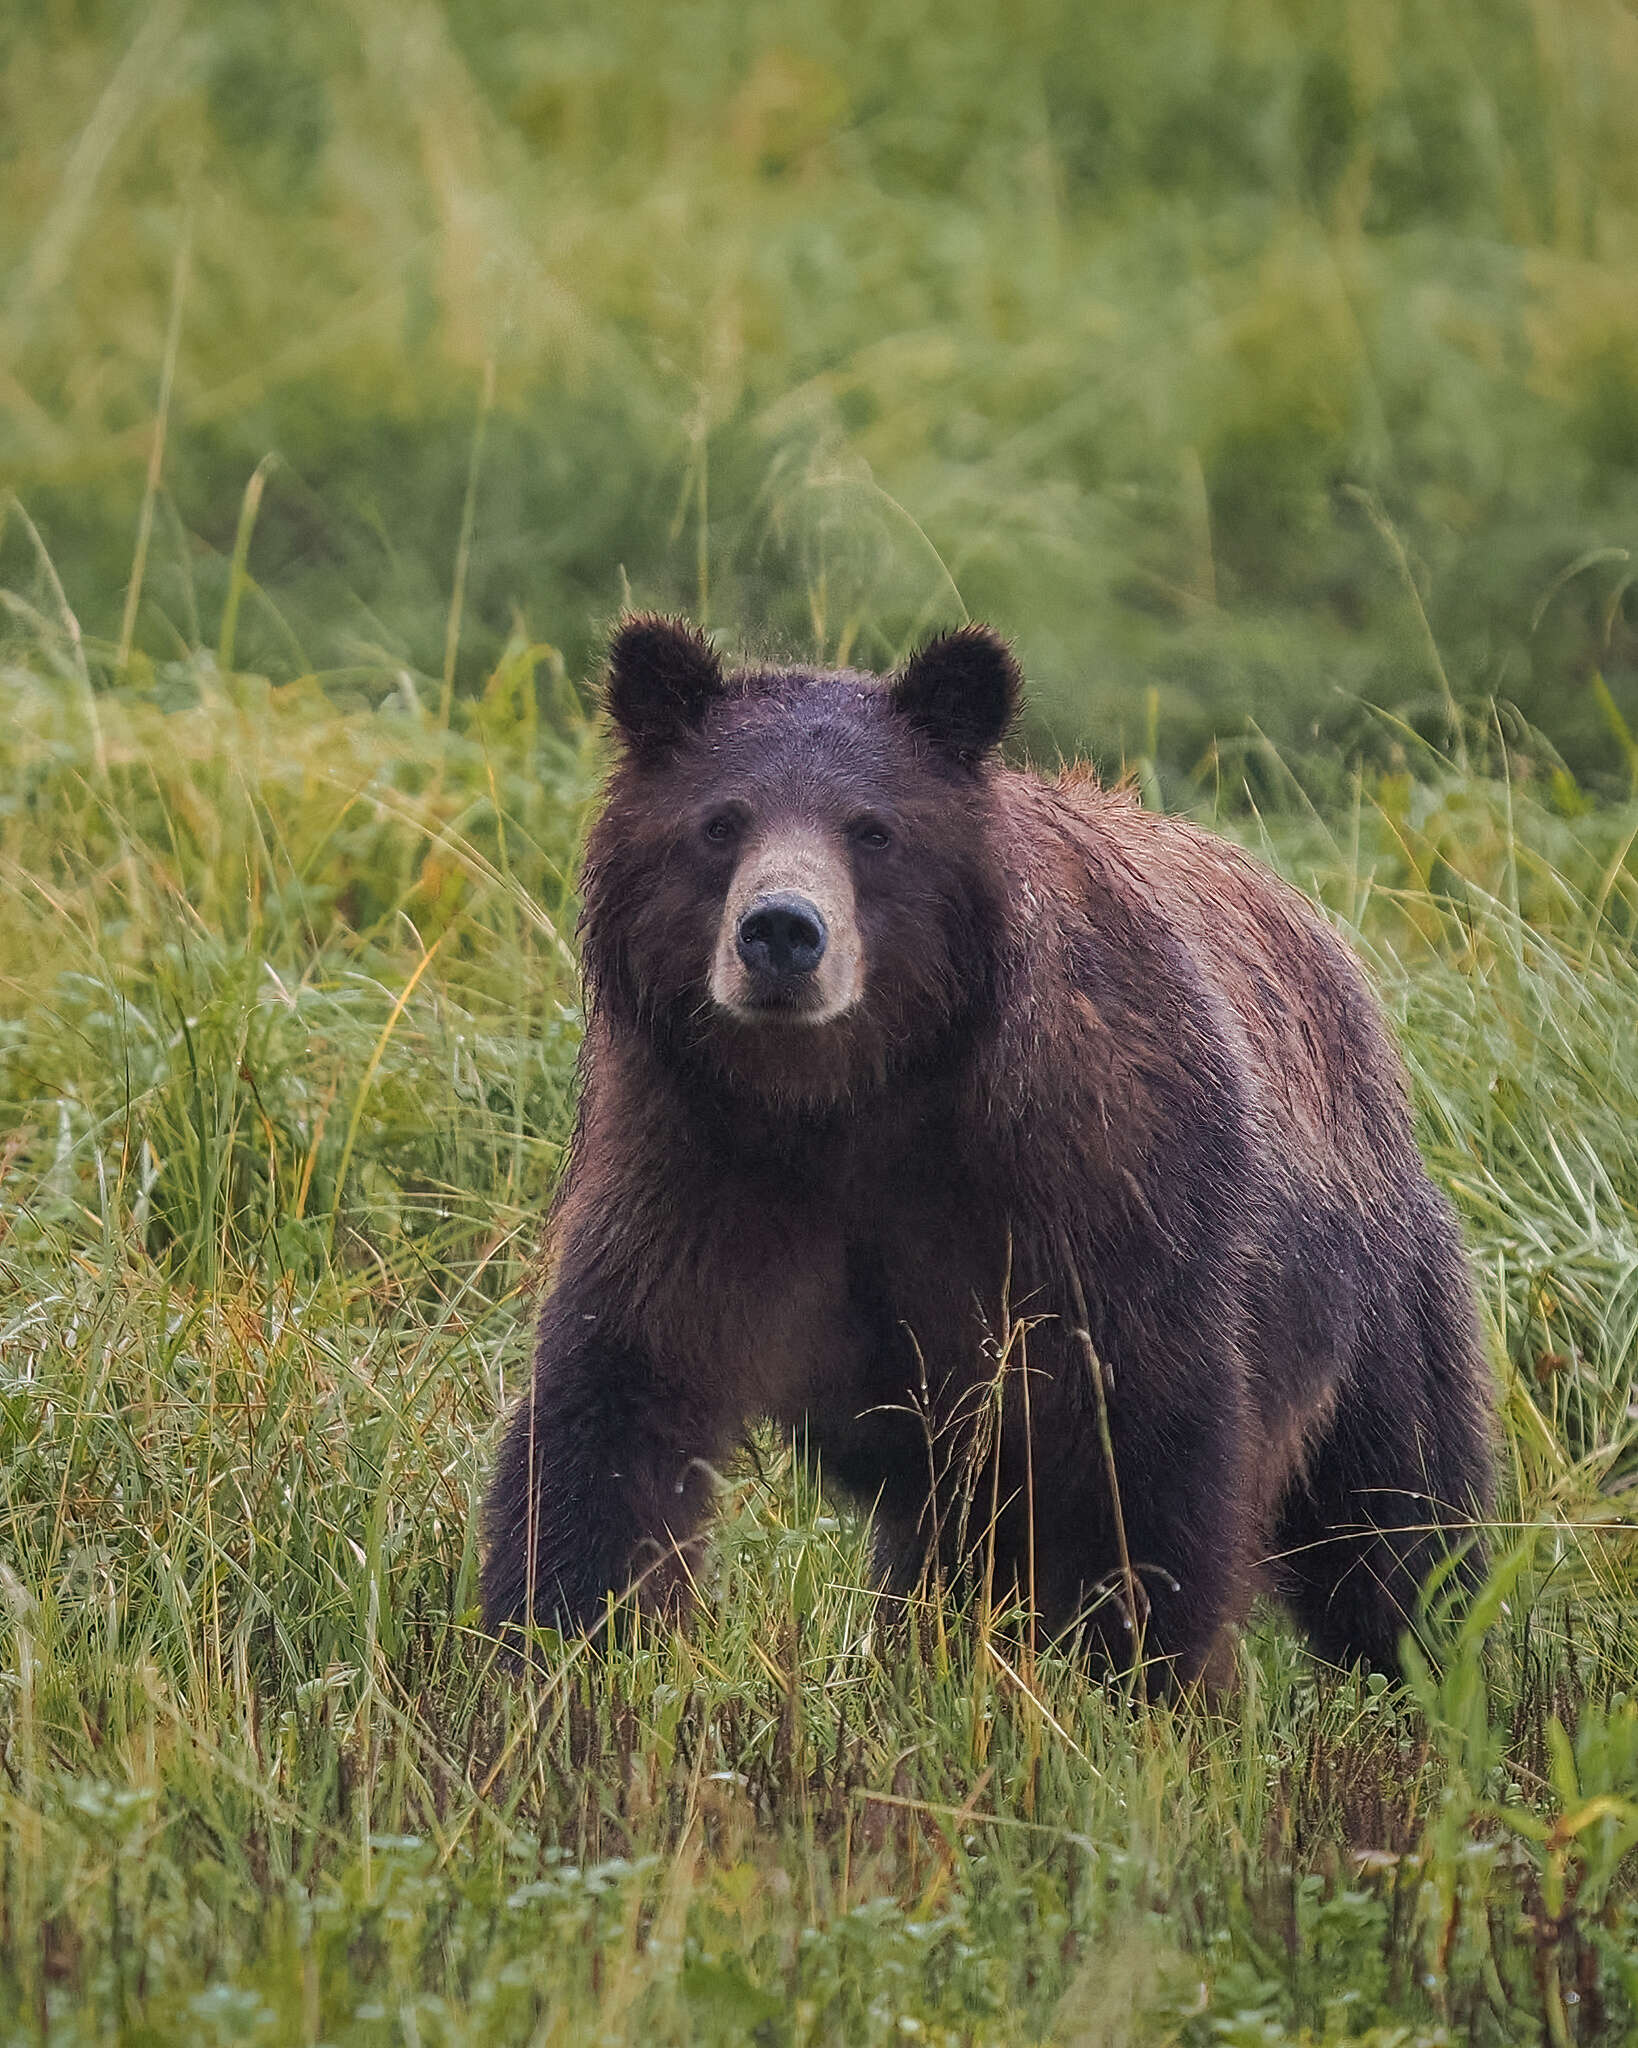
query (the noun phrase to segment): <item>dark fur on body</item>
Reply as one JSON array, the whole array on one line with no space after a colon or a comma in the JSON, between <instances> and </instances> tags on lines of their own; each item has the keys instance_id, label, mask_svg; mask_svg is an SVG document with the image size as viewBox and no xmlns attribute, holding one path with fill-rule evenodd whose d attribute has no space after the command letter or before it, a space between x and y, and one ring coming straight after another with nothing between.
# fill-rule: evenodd
<instances>
[{"instance_id":1,"label":"dark fur on body","mask_svg":"<svg viewBox=\"0 0 1638 2048\"><path fill-rule=\"evenodd\" d=\"M883 1581L908 1589L931 1561L959 1575L963 1542L992 1529L998 1582L1032 1596L1050 1631L1077 1624L1118 1663L1130 1657L1115 1516L1079 1305L1102 1364L1127 1552L1147 1599L1145 1649L1187 1680L1261 1586L1283 1596L1323 1655L1392 1667L1421 1584L1489 1498L1489 1419L1470 1290L1454 1222L1416 1155L1399 1068L1355 963L1307 904L1256 863L1196 827L1149 814L1077 771L1051 784L994 759L1019 686L1005 647L976 628L933 644L898 677L761 668L724 676L704 641L668 621L633 620L615 640L609 698L623 748L587 850L583 936L589 1007L579 1124L551 1225L557 1277L542 1314L532 1390L509 1422L485 1515L488 1624L589 1626L633 1579L658 1604L685 1587L717 1470L757 1415L803 1431L824 1472L874 1508ZM863 961L856 1000L813 1025L727 1007L710 968L737 871L781 834L810 852ZM1001 1340L1021 1322L993 1433L983 1430Z\"/></svg>"}]
</instances>

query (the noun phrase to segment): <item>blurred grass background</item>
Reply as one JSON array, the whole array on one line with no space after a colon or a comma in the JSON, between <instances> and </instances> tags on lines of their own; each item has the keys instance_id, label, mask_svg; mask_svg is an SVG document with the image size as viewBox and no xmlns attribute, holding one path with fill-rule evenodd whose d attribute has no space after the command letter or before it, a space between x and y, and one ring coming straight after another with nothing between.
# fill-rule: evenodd
<instances>
[{"instance_id":1,"label":"blurred grass background","mask_svg":"<svg viewBox=\"0 0 1638 2048\"><path fill-rule=\"evenodd\" d=\"M399 667L443 682L454 546L470 511L456 687L475 687L516 625L559 646L576 677L627 592L799 653L886 662L915 630L969 609L1018 635L1044 733L1115 759L1159 744L1174 771L1254 724L1283 748L1372 740L1361 698L1436 728L1448 703L1512 703L1585 777L1624 779L1605 700L1638 725L1638 643L1630 568L1638 479L1638 25L1619 0L1188 0L1141 15L1066 5L674 5L366 0L320 11L285 0L46 0L0 24L5 207L0 217L0 451L90 629L117 643L169 332L176 330L163 484L133 641L158 668L221 614L245 480L269 456L238 658L275 678L335 669L379 690ZM17 577L27 550L13 531L0 559Z\"/></svg>"},{"instance_id":2,"label":"blurred grass background","mask_svg":"<svg viewBox=\"0 0 1638 2048\"><path fill-rule=\"evenodd\" d=\"M1636 21L1618 5L1178 5L1164 9L426 5L49 1L0 17L0 2038L0 2042L951 2044L1625 2042L1638 2022L1638 750L1630 563L1638 473ZM1423 1148L1469 1233L1505 1428L1496 1575L1471 1626L1404 1690L1317 1668L1264 1616L1223 1705L1135 1712L1009 1618L873 1606L861 1532L770 1439L725 1483L722 1525L691 1626L592 1658L568 1644L534 1687L498 1676L475 1626L474 1516L498 1416L527 1366L536 1232L573 1112L575 859L603 757L586 690L605 623L627 599L687 607L740 645L877 664L965 610L1016 634L1033 684L1032 752L1082 749L1246 839L1318 899L1365 958L1407 1054Z\"/></svg>"}]
</instances>

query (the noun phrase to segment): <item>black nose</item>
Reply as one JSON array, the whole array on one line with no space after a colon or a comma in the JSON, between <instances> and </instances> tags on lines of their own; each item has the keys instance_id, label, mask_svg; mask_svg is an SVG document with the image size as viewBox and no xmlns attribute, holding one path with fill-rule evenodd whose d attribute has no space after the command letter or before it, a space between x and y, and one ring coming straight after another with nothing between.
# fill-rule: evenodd
<instances>
[{"instance_id":1,"label":"black nose","mask_svg":"<svg viewBox=\"0 0 1638 2048\"><path fill-rule=\"evenodd\" d=\"M777 892L758 897L740 918L737 929L737 948L741 961L754 974L770 980L794 980L813 973L825 953L828 935L825 922L816 904L797 892Z\"/></svg>"}]
</instances>

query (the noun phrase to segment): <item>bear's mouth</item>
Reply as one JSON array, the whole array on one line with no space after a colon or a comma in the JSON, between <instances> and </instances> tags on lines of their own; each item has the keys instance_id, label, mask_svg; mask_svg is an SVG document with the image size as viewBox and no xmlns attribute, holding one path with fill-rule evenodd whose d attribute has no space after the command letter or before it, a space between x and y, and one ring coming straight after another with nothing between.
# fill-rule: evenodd
<instances>
[{"instance_id":1,"label":"bear's mouth","mask_svg":"<svg viewBox=\"0 0 1638 2048\"><path fill-rule=\"evenodd\" d=\"M734 1019L755 1024L780 1023L811 1025L822 1023L839 1012L827 1003L822 992L814 987L793 987L775 984L759 986L754 983L739 990L731 1001L721 1006Z\"/></svg>"}]
</instances>

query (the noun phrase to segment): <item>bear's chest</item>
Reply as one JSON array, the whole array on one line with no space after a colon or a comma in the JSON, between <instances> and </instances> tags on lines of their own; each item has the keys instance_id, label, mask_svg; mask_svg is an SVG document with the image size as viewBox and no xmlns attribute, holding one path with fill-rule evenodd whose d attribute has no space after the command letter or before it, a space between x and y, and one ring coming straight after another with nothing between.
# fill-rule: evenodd
<instances>
[{"instance_id":1,"label":"bear's chest","mask_svg":"<svg viewBox=\"0 0 1638 2048\"><path fill-rule=\"evenodd\" d=\"M721 1171L692 1190L686 1209L673 1217L675 1255L664 1318L695 1365L751 1397L749 1405L786 1425L822 1415L850 1415L903 1399L925 1379L935 1387L971 1383L1005 1315L1006 1239L1002 1221L973 1197L947 1159L930 1146L917 1151L858 1151L821 1178L797 1165L789 1170Z\"/></svg>"}]
</instances>

